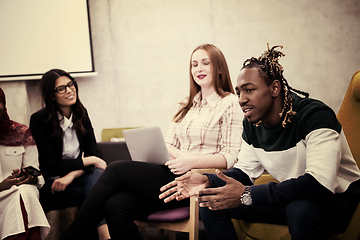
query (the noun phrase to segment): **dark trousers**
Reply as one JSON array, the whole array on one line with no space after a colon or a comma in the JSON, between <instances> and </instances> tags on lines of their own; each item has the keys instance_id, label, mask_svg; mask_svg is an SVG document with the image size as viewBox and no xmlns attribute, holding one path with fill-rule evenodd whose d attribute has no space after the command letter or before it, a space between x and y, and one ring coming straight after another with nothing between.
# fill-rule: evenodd
<instances>
[{"instance_id":1,"label":"dark trousers","mask_svg":"<svg viewBox=\"0 0 360 240\"><path fill-rule=\"evenodd\" d=\"M230 218L240 219L251 222L255 222L279 224L288 225L292 240L308 240L315 239L317 240L326 239L326 236L333 234L341 233L345 231L357 207L359 201L357 196L346 193L343 194L335 194L330 199L318 201L306 200L296 200L283 207L279 207L269 206L265 207L253 206L241 206L237 208L215 211L210 210L207 208L200 208L200 213L208 236L210 240L221 239L236 240L237 236L233 225Z\"/></svg>"},{"instance_id":2,"label":"dark trousers","mask_svg":"<svg viewBox=\"0 0 360 240\"><path fill-rule=\"evenodd\" d=\"M136 225L133 221L142 219L156 211L180 207L189 206L189 200L179 202L175 201L166 204L159 199L160 189L162 186L174 180L175 177L166 166L132 161L115 161L108 165L108 166L95 185L77 215L74 221L69 228L59 239L81 239L86 229L99 223L102 217L105 217L112 240L123 239L142 239L141 235Z\"/></svg>"},{"instance_id":3,"label":"dark trousers","mask_svg":"<svg viewBox=\"0 0 360 240\"><path fill-rule=\"evenodd\" d=\"M76 206L80 207L83 203L100 176L103 172L103 170L99 168L95 168L91 174L86 173L75 179L66 187L65 191L59 192L51 193L51 187L54 181L53 179L46 179L44 186L40 190L40 202L43 208L45 213L52 210L59 210L67 208ZM105 224L105 218L103 220L99 225Z\"/></svg>"}]
</instances>

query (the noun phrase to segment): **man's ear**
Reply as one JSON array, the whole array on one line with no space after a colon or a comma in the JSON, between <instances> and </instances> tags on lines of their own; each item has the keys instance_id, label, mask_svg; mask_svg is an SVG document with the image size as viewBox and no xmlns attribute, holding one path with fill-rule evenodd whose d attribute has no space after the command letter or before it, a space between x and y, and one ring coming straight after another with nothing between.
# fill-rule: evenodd
<instances>
[{"instance_id":1,"label":"man's ear","mask_svg":"<svg viewBox=\"0 0 360 240\"><path fill-rule=\"evenodd\" d=\"M281 90L281 84L279 80L274 80L271 85L270 87L272 92L272 97L274 97L274 98L278 96L280 94Z\"/></svg>"}]
</instances>

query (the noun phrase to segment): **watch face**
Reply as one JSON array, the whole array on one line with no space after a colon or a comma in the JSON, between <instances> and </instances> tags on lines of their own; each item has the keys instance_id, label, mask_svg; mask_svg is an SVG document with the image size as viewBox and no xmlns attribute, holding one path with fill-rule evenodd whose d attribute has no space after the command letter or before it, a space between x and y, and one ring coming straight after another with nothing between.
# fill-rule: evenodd
<instances>
[{"instance_id":1,"label":"watch face","mask_svg":"<svg viewBox=\"0 0 360 240\"><path fill-rule=\"evenodd\" d=\"M245 205L249 206L252 205L252 200L250 192L250 187L248 186L246 186L244 190L244 192L241 197L240 200L241 198L241 202L244 206Z\"/></svg>"},{"instance_id":2,"label":"watch face","mask_svg":"<svg viewBox=\"0 0 360 240\"><path fill-rule=\"evenodd\" d=\"M244 194L242 200L242 204L247 205L247 206L252 205L252 200L250 194Z\"/></svg>"}]
</instances>

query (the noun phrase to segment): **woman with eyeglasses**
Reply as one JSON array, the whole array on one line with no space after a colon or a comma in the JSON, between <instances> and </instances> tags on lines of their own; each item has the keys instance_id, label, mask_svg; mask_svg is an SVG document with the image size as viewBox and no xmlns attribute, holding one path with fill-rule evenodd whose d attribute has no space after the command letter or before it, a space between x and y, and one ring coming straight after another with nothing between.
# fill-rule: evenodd
<instances>
[{"instance_id":1,"label":"woman with eyeglasses","mask_svg":"<svg viewBox=\"0 0 360 240\"><path fill-rule=\"evenodd\" d=\"M40 191L40 202L45 212L76 206L81 206L93 186L106 167L106 163L99 157L99 153L91 122L88 115L87 111L81 102L78 95L78 87L76 81L66 72L60 69L52 69L44 74L40 81L40 87L43 103L45 107L33 114L30 120L30 129L38 148L40 168L45 179L45 183L43 187ZM105 219L98 226L99 240L110 239Z\"/></svg>"}]
</instances>

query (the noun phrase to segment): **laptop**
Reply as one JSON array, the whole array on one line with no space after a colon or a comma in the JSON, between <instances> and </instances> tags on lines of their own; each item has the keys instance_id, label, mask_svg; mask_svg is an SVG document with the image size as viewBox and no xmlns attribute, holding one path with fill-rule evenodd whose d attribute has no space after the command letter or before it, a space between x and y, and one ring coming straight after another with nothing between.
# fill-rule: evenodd
<instances>
[{"instance_id":1,"label":"laptop","mask_svg":"<svg viewBox=\"0 0 360 240\"><path fill-rule=\"evenodd\" d=\"M162 134L161 129L157 126L153 127L148 127L132 129L127 130L123 130L123 134L131 157L133 161L139 161L158 164L162 165L166 162L171 159Z\"/></svg>"}]
</instances>

